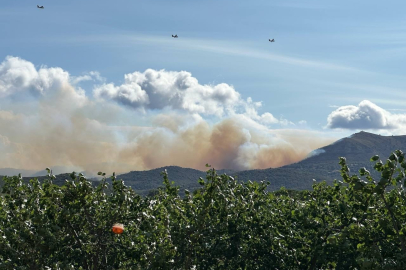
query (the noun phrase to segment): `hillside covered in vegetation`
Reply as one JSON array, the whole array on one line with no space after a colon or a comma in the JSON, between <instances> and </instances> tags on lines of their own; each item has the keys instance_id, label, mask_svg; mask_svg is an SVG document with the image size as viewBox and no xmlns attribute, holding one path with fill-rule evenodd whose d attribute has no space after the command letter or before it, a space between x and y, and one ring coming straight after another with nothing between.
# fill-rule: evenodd
<instances>
[{"instance_id":1,"label":"hillside covered in vegetation","mask_svg":"<svg viewBox=\"0 0 406 270\"><path fill-rule=\"evenodd\" d=\"M218 172L219 174L226 173L240 182L255 181L261 181L270 182L267 188L268 191L276 191L283 187L287 189L302 190L312 190L313 178L318 182L326 181L328 184L332 184L335 179L341 179L340 170L339 157L346 157L350 171L356 171L363 166L370 171L374 177L379 177L379 173L375 172L372 165L368 160L372 155L389 156L394 149L406 149L406 136L383 136L376 134L365 132L358 132L349 137L344 138L334 143L314 151L305 159L299 162L278 168L274 168L240 171L222 170ZM134 171L119 175L120 179L124 180L126 184L132 187L139 194L146 195L152 190L156 189L162 186L160 179L160 172L166 169L174 182L182 189L196 190L199 186L195 179L201 177L205 178L205 172L192 169L173 166L168 166L162 168L146 171Z\"/></svg>"}]
</instances>

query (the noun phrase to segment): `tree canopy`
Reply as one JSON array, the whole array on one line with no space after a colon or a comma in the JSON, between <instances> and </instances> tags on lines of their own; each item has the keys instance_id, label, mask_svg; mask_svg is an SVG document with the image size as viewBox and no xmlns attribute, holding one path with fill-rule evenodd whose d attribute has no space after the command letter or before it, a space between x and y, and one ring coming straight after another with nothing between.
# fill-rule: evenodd
<instances>
[{"instance_id":1,"label":"tree canopy","mask_svg":"<svg viewBox=\"0 0 406 270\"><path fill-rule=\"evenodd\" d=\"M206 178L198 178L200 188L192 192L185 190L183 195L170 179L167 173L162 172L164 186L144 198L137 194L113 174L110 185L105 177L96 187L81 174L72 173L64 185L54 185L51 171L43 183L33 178L29 184L23 182L21 176L5 177L0 200L0 269L337 269L406 269L406 194L404 188L406 162L402 151L396 150L384 163L376 156L370 158L382 178L375 180L367 169L361 168L356 175L351 173L344 157L339 159L342 181L335 181L333 185L315 183L312 190L299 192L284 189L274 192L267 192L268 182L251 182L241 183L226 174L218 175L214 169L208 168ZM123 234L114 234L111 227L117 223L123 224Z\"/></svg>"}]
</instances>

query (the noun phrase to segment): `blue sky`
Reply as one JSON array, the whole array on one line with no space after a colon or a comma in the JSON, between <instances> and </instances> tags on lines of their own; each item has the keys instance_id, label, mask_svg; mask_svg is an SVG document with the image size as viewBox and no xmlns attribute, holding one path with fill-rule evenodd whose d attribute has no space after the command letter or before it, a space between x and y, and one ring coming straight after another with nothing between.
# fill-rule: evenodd
<instances>
[{"instance_id":1,"label":"blue sky","mask_svg":"<svg viewBox=\"0 0 406 270\"><path fill-rule=\"evenodd\" d=\"M36 2L23 0L3 2L0 11L0 63L10 55L33 64L36 69L58 67L69 73L70 81L95 71L103 78L83 80L73 85L76 90L82 91L89 100L95 100L94 91L103 85L125 86L124 75L136 72L144 73L147 69L178 72L186 71L202 85L226 84L239 93L241 101L251 97L254 102L262 102L262 106L256 108L258 115L269 113L279 121L267 126L271 133L292 130L317 133L327 141L349 135L361 129L382 134L404 134L406 130L406 81L403 74L406 69L405 3L401 1L341 1L332 3L325 1L225 1L221 0L211 1L103 1L48 1ZM175 113L176 115L197 114L213 126L231 115L215 116L183 108L143 107L143 114L133 110L134 103L130 106L111 92L102 90L100 98L111 100L110 106L118 106L119 116L110 122L99 119L95 111L83 112L87 118L111 125L153 126L150 116ZM22 113L22 108L12 104L21 104L20 96L5 90L0 112ZM167 163L164 162L148 162L141 158L144 169ZM32 107L35 114L39 105L23 98L25 106ZM128 138L121 133L119 143L135 143L122 138ZM219 166L232 166L235 161L219 162ZM12 138L12 132L0 133L3 137ZM71 161L73 165L82 167L83 163ZM10 162L9 166L28 166ZM43 10L37 9L36 4L46 6ZM171 34L178 34L178 39L171 38ZM275 43L268 42L268 38L275 38ZM298 156L284 163L295 161ZM257 147L264 145L256 142Z\"/></svg>"}]
</instances>

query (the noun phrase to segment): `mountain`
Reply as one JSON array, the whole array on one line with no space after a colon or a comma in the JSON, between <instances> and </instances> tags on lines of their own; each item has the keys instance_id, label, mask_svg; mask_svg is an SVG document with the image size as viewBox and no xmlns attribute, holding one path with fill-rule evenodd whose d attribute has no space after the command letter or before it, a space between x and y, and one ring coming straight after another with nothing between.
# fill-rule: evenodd
<instances>
[{"instance_id":1,"label":"mountain","mask_svg":"<svg viewBox=\"0 0 406 270\"><path fill-rule=\"evenodd\" d=\"M270 181L270 190L276 190L283 186L289 189L310 189L314 178L317 182L325 180L329 183L332 183L334 179L341 179L339 161L339 157L345 157L351 174L356 174L361 167L365 167L371 172L374 177L378 176L373 167L374 163L369 161L372 156L379 155L381 159L386 160L392 152L398 149L406 152L406 136L382 136L362 131L351 136L339 140L334 143L322 148L317 149L310 154L309 157L297 163L273 169L241 171L237 175L237 179L242 181L253 180L265 180Z\"/></svg>"},{"instance_id":2,"label":"mountain","mask_svg":"<svg viewBox=\"0 0 406 270\"><path fill-rule=\"evenodd\" d=\"M39 171L35 170L29 170L10 168L0 168L0 175L5 176L3 175L11 176L18 175L20 172L23 177L38 177L45 176L49 173L44 169ZM79 168L72 166L55 166L51 168L54 175L56 175L70 173L73 171L80 172L80 168ZM83 173L89 177L94 177L95 175L88 172L82 171L82 173Z\"/></svg>"},{"instance_id":3,"label":"mountain","mask_svg":"<svg viewBox=\"0 0 406 270\"><path fill-rule=\"evenodd\" d=\"M278 168L273 168L258 170L247 170L238 172L230 170L220 170L216 172L220 174L226 173L228 175L233 176L240 181L259 181L264 180L270 182L269 190L277 190L283 187L296 190L311 189L314 179L319 182L325 180L330 184L335 179L341 179L339 161L339 157L346 157L351 173L357 173L360 167L365 167L372 173L374 173L373 163L369 161L372 156L377 155L384 161L394 151L398 149L406 151L406 136L382 136L366 132L360 132L339 140L334 143L322 148L314 150L306 159L296 163ZM146 171L134 171L118 175L118 179L124 180L126 184L132 187L139 194L146 195L150 191L162 187L163 179L160 173L166 169L167 170L170 181L174 181L177 186L180 186L181 190L186 189L192 190L199 187L198 181L199 177L205 178L206 172L193 169L174 166L168 166ZM63 183L65 179L70 177L67 175L58 175L58 183ZM376 172L373 176L377 177Z\"/></svg>"},{"instance_id":4,"label":"mountain","mask_svg":"<svg viewBox=\"0 0 406 270\"><path fill-rule=\"evenodd\" d=\"M146 171L134 171L118 175L117 178L123 180L125 184L132 187L137 193L145 196L151 191L163 186L163 178L160 173L167 169L170 181L174 181L177 186L180 186L181 190L186 189L192 190L199 187L198 181L199 177L205 178L206 172L188 168L184 168L176 166L168 166ZM35 178L42 182L46 177L47 172L45 171L42 173L37 173L31 176L26 177L22 174L24 182L28 183L30 179ZM58 185L63 185L66 179L71 179L68 173L56 174L56 178L53 182ZM84 171L84 175L96 186L100 177L90 177ZM232 170L217 170L218 174L228 173L226 174L236 173ZM21 170L13 169L16 173L4 174L9 176L16 175L21 172ZM2 175L0 172L0 188L2 185ZM109 178L106 182L110 182ZM108 178L111 175L107 175Z\"/></svg>"},{"instance_id":5,"label":"mountain","mask_svg":"<svg viewBox=\"0 0 406 270\"><path fill-rule=\"evenodd\" d=\"M11 176L18 175L20 172L23 177L26 176L31 176L37 171L33 170L25 170L21 169L7 168L1 168L0 171L0 175L4 175Z\"/></svg>"},{"instance_id":6,"label":"mountain","mask_svg":"<svg viewBox=\"0 0 406 270\"><path fill-rule=\"evenodd\" d=\"M130 186L139 193L145 195L151 190L156 189L163 185L163 178L160 173L167 169L168 176L170 181L174 181L175 185L179 186L181 190L186 189L192 190L199 187L198 181L199 177L205 178L206 172L188 168L184 168L176 166L168 166L146 171L134 171L127 173L118 175L118 179L124 180L125 184ZM221 174L225 173L230 175L236 171L230 170L219 170L218 173Z\"/></svg>"},{"instance_id":7,"label":"mountain","mask_svg":"<svg viewBox=\"0 0 406 270\"><path fill-rule=\"evenodd\" d=\"M352 174L357 173L361 167L366 167L375 177L379 176L375 172L373 168L374 163L369 161L371 157L377 154L384 161L394 151L398 149L406 151L406 136L382 136L362 131L351 136L339 140L334 143L322 148L314 150L306 159L296 163L278 168L273 168L258 170L247 170L238 172L227 170L221 170L217 172L220 174L225 173L236 178L238 181L259 181L264 180L270 182L269 190L277 190L283 187L296 190L311 189L314 179L318 182L325 180L329 183L332 183L334 179L341 179L339 161L339 157L346 157L348 165ZM135 171L117 176L124 180L126 184L131 186L138 192L144 194L149 190L157 188L162 185L162 178L159 173L167 169L170 181L174 181L181 189L187 189L192 190L199 187L198 181L199 177L205 177L205 172L191 169L172 166L146 171Z\"/></svg>"},{"instance_id":8,"label":"mountain","mask_svg":"<svg viewBox=\"0 0 406 270\"><path fill-rule=\"evenodd\" d=\"M84 174L89 177L94 177L95 175L89 172L83 171L81 171L81 168L73 166L53 166L52 168L51 166L52 172L55 175L70 173L74 171L78 172L82 172ZM49 173L44 169L45 170L37 171L31 175L30 176L30 177L34 177L45 176Z\"/></svg>"}]
</instances>

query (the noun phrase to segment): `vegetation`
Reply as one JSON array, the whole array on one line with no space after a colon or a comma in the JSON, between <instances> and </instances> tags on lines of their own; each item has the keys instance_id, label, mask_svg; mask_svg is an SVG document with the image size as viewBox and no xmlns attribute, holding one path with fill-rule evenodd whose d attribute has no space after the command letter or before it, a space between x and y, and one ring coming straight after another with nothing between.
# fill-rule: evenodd
<instances>
[{"instance_id":1,"label":"vegetation","mask_svg":"<svg viewBox=\"0 0 406 270\"><path fill-rule=\"evenodd\" d=\"M54 185L52 172L42 184L36 178L25 184L20 176L5 177L0 200L0 269L406 269L406 194L404 188L406 161L403 153L398 149L383 163L378 156L372 157L375 169L380 175L380 180L375 180L366 168L361 168L358 175L351 175L345 157L340 159L342 181L336 181L332 186L325 183L314 183L313 190L296 192L283 189L276 192L267 192L268 182L250 182L240 183L226 175L218 175L214 169L208 169L206 179L199 178L200 189L180 195L179 188L169 181L167 172L163 173L164 186L145 197L138 195L112 174L110 188L106 178L96 187L82 175L73 173L63 186ZM116 223L124 224L123 234L114 234L111 227Z\"/></svg>"}]
</instances>

